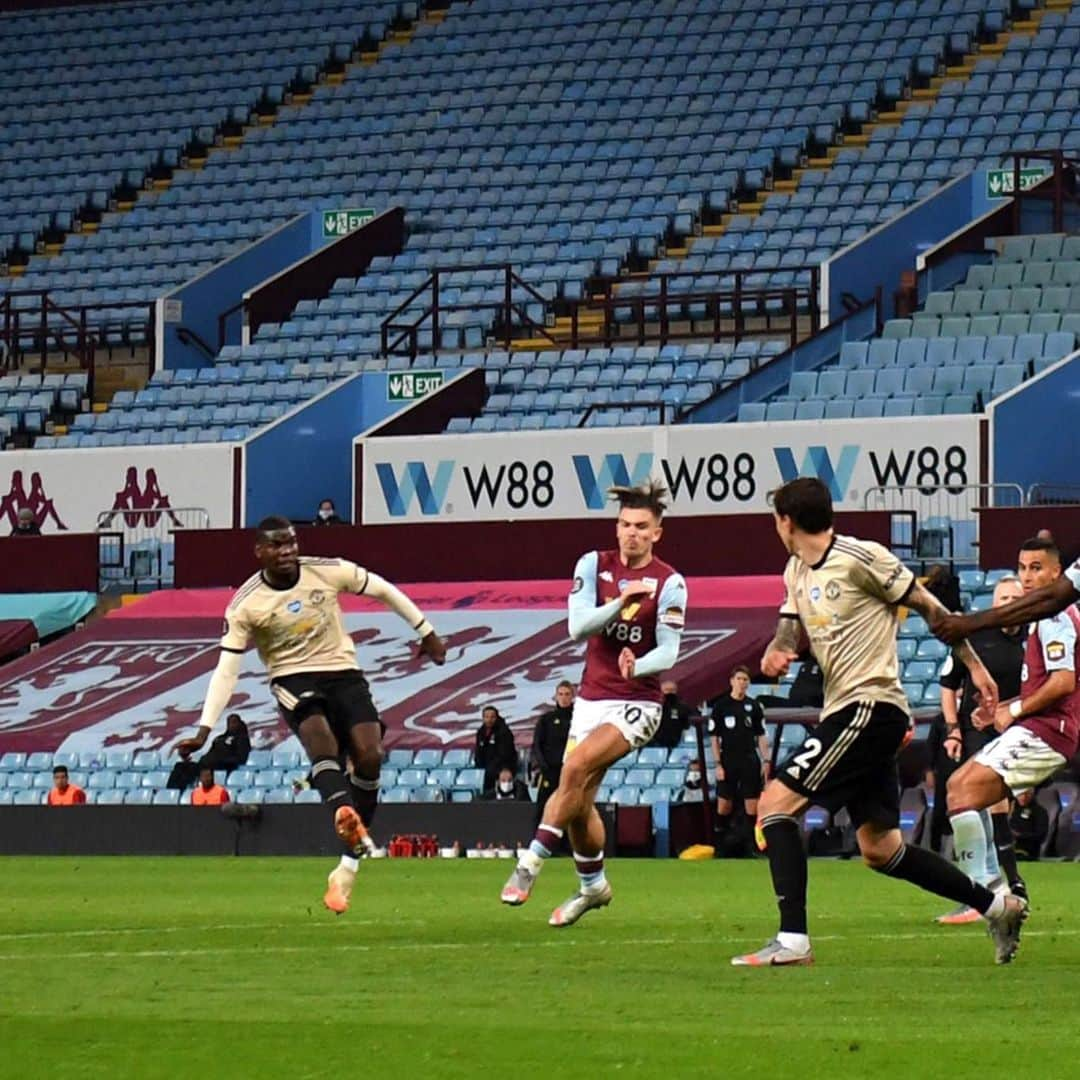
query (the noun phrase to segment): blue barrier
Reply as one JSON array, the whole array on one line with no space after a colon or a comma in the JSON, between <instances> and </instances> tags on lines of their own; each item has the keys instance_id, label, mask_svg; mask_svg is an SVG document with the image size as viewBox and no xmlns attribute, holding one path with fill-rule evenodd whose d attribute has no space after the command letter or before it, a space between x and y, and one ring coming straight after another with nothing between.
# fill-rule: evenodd
<instances>
[{"instance_id":1,"label":"blue barrier","mask_svg":"<svg viewBox=\"0 0 1080 1080\"><path fill-rule=\"evenodd\" d=\"M388 379L395 373L361 373L330 389L256 434L245 444L245 522L250 525L270 514L281 514L296 520L313 519L320 499L332 498L340 516L348 519L352 496L353 437L395 414L409 402L389 401Z\"/></svg>"},{"instance_id":2,"label":"blue barrier","mask_svg":"<svg viewBox=\"0 0 1080 1080\"><path fill-rule=\"evenodd\" d=\"M241 313L238 307L244 293L309 254L321 245L321 214L304 212L187 283L161 297L156 303L159 330L156 368L196 368L207 363L207 357L193 342L181 340L180 328L192 331L215 352L219 349L219 317L232 308L237 308L226 320L226 344L241 344ZM315 224L320 231L317 242Z\"/></svg>"},{"instance_id":3,"label":"blue barrier","mask_svg":"<svg viewBox=\"0 0 1080 1080\"><path fill-rule=\"evenodd\" d=\"M1080 425L1077 421L1080 392L1080 352L1074 355L992 403L989 409L991 429L991 473L994 483L1017 483L1026 491L1035 483L1073 487L1078 483L1076 465L1080 457Z\"/></svg>"},{"instance_id":4,"label":"blue barrier","mask_svg":"<svg viewBox=\"0 0 1080 1080\"><path fill-rule=\"evenodd\" d=\"M914 269L917 255L968 224L976 215L973 211L973 195L978 177L985 184L985 179L980 173L970 173L953 180L906 211L870 232L864 237L825 262L822 269L823 309L833 321L844 313L843 297L847 294L863 301L870 299L868 291L880 286L883 293L883 319L893 318L895 311L894 291L899 287L902 273Z\"/></svg>"}]
</instances>

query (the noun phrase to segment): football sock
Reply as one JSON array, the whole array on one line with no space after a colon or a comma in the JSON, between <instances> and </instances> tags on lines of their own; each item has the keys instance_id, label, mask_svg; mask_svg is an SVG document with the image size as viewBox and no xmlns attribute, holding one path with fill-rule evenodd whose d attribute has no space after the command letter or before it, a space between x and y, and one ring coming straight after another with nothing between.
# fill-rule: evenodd
<instances>
[{"instance_id":1,"label":"football sock","mask_svg":"<svg viewBox=\"0 0 1080 1080\"><path fill-rule=\"evenodd\" d=\"M365 827L370 828L377 809L380 784L379 777L369 779L353 774L350 779L350 784L353 804L359 814Z\"/></svg>"},{"instance_id":2,"label":"football sock","mask_svg":"<svg viewBox=\"0 0 1080 1080\"><path fill-rule=\"evenodd\" d=\"M983 885L974 881L957 866L928 850L905 843L888 863L875 869L887 876L910 882L925 890L976 909L982 914L999 914L1002 908L1003 901ZM972 817L981 833L981 827L977 813L971 813Z\"/></svg>"},{"instance_id":3,"label":"football sock","mask_svg":"<svg viewBox=\"0 0 1080 1080\"><path fill-rule=\"evenodd\" d=\"M519 864L535 875L539 873L544 861L557 851L560 845L564 834L563 830L554 826L541 824L538 828L527 852L522 855Z\"/></svg>"},{"instance_id":4,"label":"football sock","mask_svg":"<svg viewBox=\"0 0 1080 1080\"><path fill-rule=\"evenodd\" d=\"M986 840L986 858L984 876L981 880L985 884L996 881L1000 881L1000 875L1001 871L998 858L997 848L994 841L993 824L989 810L984 809L979 812Z\"/></svg>"},{"instance_id":5,"label":"football sock","mask_svg":"<svg viewBox=\"0 0 1080 1080\"><path fill-rule=\"evenodd\" d=\"M349 804L350 800L348 788L344 773L338 761L331 757L323 757L313 760L310 772L312 785L317 789L324 803L330 806L334 813L340 806Z\"/></svg>"},{"instance_id":6,"label":"football sock","mask_svg":"<svg viewBox=\"0 0 1080 1080\"><path fill-rule=\"evenodd\" d=\"M587 855L574 851L574 857L576 870L581 883L581 892L586 893L594 893L600 890L606 881L604 866L604 855L602 851L594 855Z\"/></svg>"},{"instance_id":7,"label":"football sock","mask_svg":"<svg viewBox=\"0 0 1080 1080\"><path fill-rule=\"evenodd\" d=\"M1011 888L1015 889L1016 885L1023 887L1024 883L1019 871L1012 832L1006 812L991 814L994 844L997 850L999 865L1004 872Z\"/></svg>"},{"instance_id":8,"label":"football sock","mask_svg":"<svg viewBox=\"0 0 1080 1080\"><path fill-rule=\"evenodd\" d=\"M775 893L779 910L781 934L807 935L806 899L807 887L807 863L797 820L787 815L775 814L762 820L761 824ZM781 943L789 947L799 947L788 943L781 937Z\"/></svg>"},{"instance_id":9,"label":"football sock","mask_svg":"<svg viewBox=\"0 0 1080 1080\"><path fill-rule=\"evenodd\" d=\"M979 811L967 810L950 816L950 822L953 829L956 858L959 868L972 879L984 885L991 879L986 876L987 856L987 837Z\"/></svg>"}]
</instances>

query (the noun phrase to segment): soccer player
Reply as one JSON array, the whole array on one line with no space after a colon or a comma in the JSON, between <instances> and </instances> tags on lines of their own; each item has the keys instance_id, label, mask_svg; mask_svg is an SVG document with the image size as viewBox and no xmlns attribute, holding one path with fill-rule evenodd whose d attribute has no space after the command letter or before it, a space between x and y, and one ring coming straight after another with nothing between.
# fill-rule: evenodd
<instances>
[{"instance_id":1,"label":"soccer player","mask_svg":"<svg viewBox=\"0 0 1080 1080\"><path fill-rule=\"evenodd\" d=\"M998 705L995 711L980 706L974 718L978 722L979 714L1001 734L953 774L948 783L948 807L958 859L963 868L983 867L988 847L979 812L1039 785L1080 750L1080 689L1077 685L1077 673L1080 668L1080 614L1072 605L1065 611L1038 620L1026 641L1019 696ZM1060 556L1054 542L1035 538L1024 543L1019 553L1018 574L1026 595L1048 588L1062 575Z\"/></svg>"},{"instance_id":2,"label":"soccer player","mask_svg":"<svg viewBox=\"0 0 1080 1080\"><path fill-rule=\"evenodd\" d=\"M945 643L951 644L981 629L1022 626L1063 612L1080 601L1080 557L1047 585L1025 594L1023 598L1005 607L991 608L984 611L965 615L953 614L941 609L934 612L928 621L932 633Z\"/></svg>"},{"instance_id":3,"label":"soccer player","mask_svg":"<svg viewBox=\"0 0 1080 1080\"><path fill-rule=\"evenodd\" d=\"M736 799L741 799L746 818L745 835L741 820L738 828L739 834L732 837L734 850L742 852L752 843L750 823L755 821L769 756L768 740L765 730L765 714L760 704L748 695L750 672L746 665L738 665L730 675L730 692L719 696L709 703L711 711L709 730L716 769L718 827L726 837L737 819L734 813Z\"/></svg>"},{"instance_id":4,"label":"soccer player","mask_svg":"<svg viewBox=\"0 0 1080 1080\"><path fill-rule=\"evenodd\" d=\"M579 890L554 910L548 922L555 927L570 926L591 909L606 906L613 895L604 870L605 830L594 799L607 769L630 750L647 744L660 724L663 696L658 675L675 665L686 614L687 590L683 577L652 553L661 536L666 489L655 481L637 487L613 487L608 494L619 503L615 550L588 552L577 561L569 598L569 632L574 641L587 641L585 668L576 698L559 786L549 799L534 838L501 892L501 902L517 906L526 902L546 859L558 850L564 833L568 831L580 884Z\"/></svg>"},{"instance_id":5,"label":"soccer player","mask_svg":"<svg viewBox=\"0 0 1080 1080\"><path fill-rule=\"evenodd\" d=\"M896 754L905 741L911 721L908 703L898 678L896 606L902 603L924 614L940 604L884 546L834 534L832 501L827 487L819 479L798 478L774 491L773 505L778 535L790 556L784 574L786 594L776 634L765 653L760 667L767 677L779 677L797 657L803 631L824 676L824 704L821 722L782 766L759 800L758 844L766 850L780 914L780 933L757 952L735 957L731 963L746 966L805 965L814 962L806 918L807 863L797 819L811 802L834 811L845 806L855 827L860 851L870 868L972 907L988 918L999 963L1012 959L1026 906L1018 897L996 895L935 853L905 843L899 828L899 790ZM986 703L996 705L997 687L966 640L954 649Z\"/></svg>"},{"instance_id":6,"label":"soccer player","mask_svg":"<svg viewBox=\"0 0 1080 1080\"><path fill-rule=\"evenodd\" d=\"M226 611L220 659L211 679L196 735L177 744L181 754L200 750L231 697L239 674L243 655L252 640L269 673L271 690L287 723L300 740L311 762L311 781L333 813L334 828L345 847L339 865L329 876L324 901L327 908L340 914L348 908L358 866L357 852L371 845L367 832L376 808L382 755L381 726L366 680L358 668L355 646L343 625L338 595L345 592L376 598L403 618L419 637L419 651L437 664L445 663L446 645L406 594L377 575L343 559L300 557L296 534L287 518L271 516L258 523L254 553L262 569L236 591ZM353 764L352 776L347 780L342 764L347 756Z\"/></svg>"},{"instance_id":7,"label":"soccer player","mask_svg":"<svg viewBox=\"0 0 1080 1080\"><path fill-rule=\"evenodd\" d=\"M973 757L998 735L991 726L977 727L973 719L976 694L965 667L951 656L946 659L940 677L942 711L946 727L944 751L956 765ZM1003 869L1013 893L1027 899L1026 887L1019 873L1008 816L1008 800L1003 800L980 814L987 840L985 865L961 867L975 879L994 890ZM1025 645L1018 628L1005 630L994 629L979 631L972 635L971 642L999 689L999 697L1012 698L1019 693ZM993 605L1000 606L1015 601L1024 594L1019 578L1009 576L998 581L994 588ZM979 913L968 907L961 906L935 920L942 925L958 925L979 921Z\"/></svg>"}]
</instances>

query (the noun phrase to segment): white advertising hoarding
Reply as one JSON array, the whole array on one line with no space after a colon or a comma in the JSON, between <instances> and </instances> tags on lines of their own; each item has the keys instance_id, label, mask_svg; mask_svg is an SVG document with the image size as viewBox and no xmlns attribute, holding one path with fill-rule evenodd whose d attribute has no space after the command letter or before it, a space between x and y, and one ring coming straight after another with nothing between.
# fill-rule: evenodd
<instances>
[{"instance_id":1,"label":"white advertising hoarding","mask_svg":"<svg viewBox=\"0 0 1080 1080\"><path fill-rule=\"evenodd\" d=\"M604 493L611 484L638 483L650 476L664 481L671 493L671 512L677 516L768 512L767 493L796 476L816 476L830 486L837 509L862 510L867 489L885 486L960 487L980 483L979 416L962 416L810 422L745 423L567 430L546 432L364 439L363 447L362 520L365 524L446 521L571 518L611 513Z\"/></svg>"},{"instance_id":2,"label":"white advertising hoarding","mask_svg":"<svg viewBox=\"0 0 1080 1080\"><path fill-rule=\"evenodd\" d=\"M14 526L19 511L29 507L42 533L95 532L99 513L108 510L145 510L195 508L207 510L211 528L233 526L233 445L225 444L185 446L11 451L0 454L0 526Z\"/></svg>"}]
</instances>

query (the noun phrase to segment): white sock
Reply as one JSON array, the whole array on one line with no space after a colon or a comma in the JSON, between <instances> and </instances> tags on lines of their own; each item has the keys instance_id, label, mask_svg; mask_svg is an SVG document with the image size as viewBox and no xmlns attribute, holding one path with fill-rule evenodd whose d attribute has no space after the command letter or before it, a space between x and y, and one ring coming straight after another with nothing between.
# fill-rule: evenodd
<instances>
[{"instance_id":1,"label":"white sock","mask_svg":"<svg viewBox=\"0 0 1080 1080\"><path fill-rule=\"evenodd\" d=\"M535 876L539 873L544 864L544 859L527 849L520 857L518 865L523 867Z\"/></svg>"},{"instance_id":2,"label":"white sock","mask_svg":"<svg viewBox=\"0 0 1080 1080\"><path fill-rule=\"evenodd\" d=\"M342 855L339 864L339 868L345 869L354 873L358 872L359 864L359 860L354 857L346 855Z\"/></svg>"},{"instance_id":3,"label":"white sock","mask_svg":"<svg viewBox=\"0 0 1080 1080\"><path fill-rule=\"evenodd\" d=\"M780 931L777 935L777 939L782 946L794 952L803 953L810 951L810 940L808 934Z\"/></svg>"},{"instance_id":4,"label":"white sock","mask_svg":"<svg viewBox=\"0 0 1080 1080\"><path fill-rule=\"evenodd\" d=\"M999 917L1005 912L1005 899L1006 893L1003 892L994 894L994 899L991 905L983 915L984 919L991 920Z\"/></svg>"},{"instance_id":5,"label":"white sock","mask_svg":"<svg viewBox=\"0 0 1080 1080\"><path fill-rule=\"evenodd\" d=\"M993 882L1000 878L1001 873L993 830L993 824L989 810L983 809L980 814L986 840L986 856L985 873L987 882Z\"/></svg>"},{"instance_id":6,"label":"white sock","mask_svg":"<svg viewBox=\"0 0 1080 1080\"><path fill-rule=\"evenodd\" d=\"M987 838L979 811L968 810L950 817L954 838L954 845L957 862L961 870L978 883L986 885L990 879L986 876L987 852Z\"/></svg>"}]
</instances>

